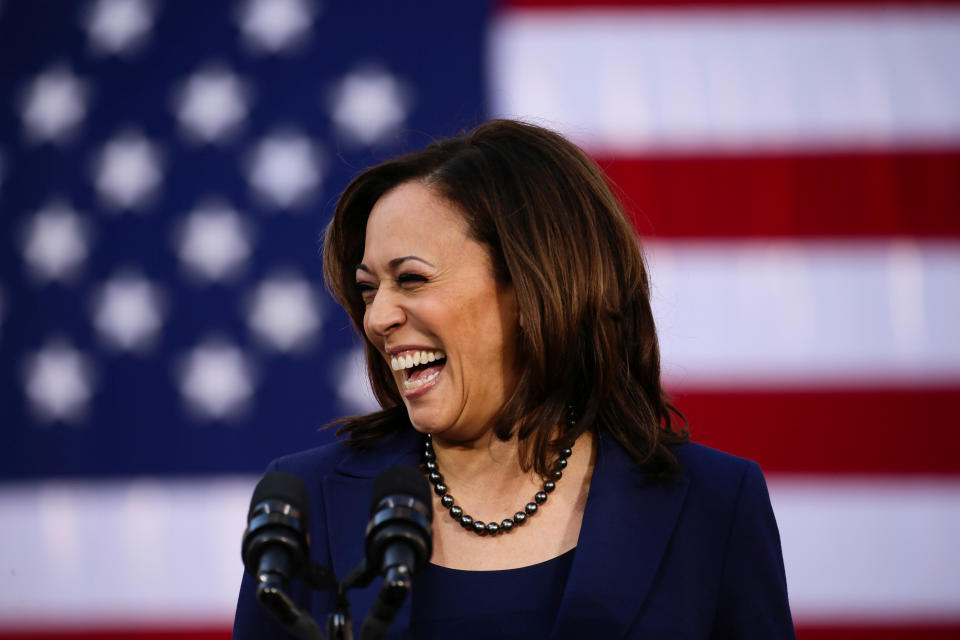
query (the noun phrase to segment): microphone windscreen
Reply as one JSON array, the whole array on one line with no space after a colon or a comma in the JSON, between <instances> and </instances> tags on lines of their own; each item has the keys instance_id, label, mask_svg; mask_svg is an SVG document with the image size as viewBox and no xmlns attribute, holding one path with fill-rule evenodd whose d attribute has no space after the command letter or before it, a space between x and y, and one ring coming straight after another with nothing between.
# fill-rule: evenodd
<instances>
[{"instance_id":1,"label":"microphone windscreen","mask_svg":"<svg viewBox=\"0 0 960 640\"><path fill-rule=\"evenodd\" d=\"M432 504L429 485L424 477L418 469L412 466L397 465L385 468L375 478L371 494L370 511L371 517L375 513L377 506L383 498L392 495L405 495L410 496L423 503L426 508L432 513Z\"/></svg>"},{"instance_id":2,"label":"microphone windscreen","mask_svg":"<svg viewBox=\"0 0 960 640\"><path fill-rule=\"evenodd\" d=\"M300 478L292 473L281 471L274 471L266 474L257 485L252 497L248 514L248 520L257 505L266 500L278 500L289 504L301 512L305 519L308 502L307 490Z\"/></svg>"}]
</instances>

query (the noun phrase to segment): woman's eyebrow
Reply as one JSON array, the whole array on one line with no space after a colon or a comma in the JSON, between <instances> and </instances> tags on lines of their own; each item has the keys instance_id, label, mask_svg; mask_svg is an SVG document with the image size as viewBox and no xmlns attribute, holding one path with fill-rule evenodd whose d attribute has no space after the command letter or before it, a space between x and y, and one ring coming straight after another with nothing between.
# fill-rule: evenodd
<instances>
[{"instance_id":1,"label":"woman's eyebrow","mask_svg":"<svg viewBox=\"0 0 960 640\"><path fill-rule=\"evenodd\" d=\"M433 264L415 255L409 255L392 259L388 262L388 266L392 269L394 269L404 262L410 260L416 260L432 268L436 268ZM371 269L361 262L355 268L355 270L362 271L368 273L372 273Z\"/></svg>"}]
</instances>

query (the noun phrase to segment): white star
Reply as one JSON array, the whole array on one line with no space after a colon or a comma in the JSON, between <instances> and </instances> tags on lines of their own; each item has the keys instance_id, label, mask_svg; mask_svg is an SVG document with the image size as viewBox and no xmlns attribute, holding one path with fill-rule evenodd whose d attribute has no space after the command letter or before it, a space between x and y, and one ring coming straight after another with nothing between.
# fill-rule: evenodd
<instances>
[{"instance_id":1,"label":"white star","mask_svg":"<svg viewBox=\"0 0 960 640\"><path fill-rule=\"evenodd\" d=\"M365 350L363 346L356 346L340 360L339 366L335 369L338 373L333 382L335 384L338 396L346 411L358 414L369 413L381 409L372 391L366 372Z\"/></svg>"},{"instance_id":2,"label":"white star","mask_svg":"<svg viewBox=\"0 0 960 640\"><path fill-rule=\"evenodd\" d=\"M24 92L21 103L21 115L27 137L34 142L50 141L61 142L68 140L85 117L89 92L87 83L60 65L36 77Z\"/></svg>"},{"instance_id":3,"label":"white star","mask_svg":"<svg viewBox=\"0 0 960 640\"><path fill-rule=\"evenodd\" d=\"M191 75L174 97L174 106L181 128L187 136L201 142L216 142L226 139L240 127L248 113L249 90L237 75L222 66L210 65Z\"/></svg>"},{"instance_id":4,"label":"white star","mask_svg":"<svg viewBox=\"0 0 960 640\"><path fill-rule=\"evenodd\" d=\"M85 20L91 46L95 49L106 53L117 54L132 53L143 46L153 25L154 19L154 3L148 0L99 0L89 7Z\"/></svg>"},{"instance_id":5,"label":"white star","mask_svg":"<svg viewBox=\"0 0 960 640\"><path fill-rule=\"evenodd\" d=\"M107 143L94 163L94 175L95 185L100 196L108 205L120 210L143 208L159 186L162 180L161 166L162 158L157 147L139 133L128 131L117 135Z\"/></svg>"},{"instance_id":6,"label":"white star","mask_svg":"<svg viewBox=\"0 0 960 640\"><path fill-rule=\"evenodd\" d=\"M72 421L81 419L92 394L94 372L89 359L61 339L49 343L27 359L24 374L24 382L26 394L35 412L41 419L49 421L57 420Z\"/></svg>"},{"instance_id":7,"label":"white star","mask_svg":"<svg viewBox=\"0 0 960 640\"><path fill-rule=\"evenodd\" d=\"M175 233L175 244L182 265L190 274L209 281L223 281L235 276L250 256L250 232L241 217L227 205L216 201L210 201L202 204L189 214L186 220Z\"/></svg>"},{"instance_id":8,"label":"white star","mask_svg":"<svg viewBox=\"0 0 960 640\"><path fill-rule=\"evenodd\" d=\"M339 134L351 141L370 146L380 142L399 129L406 119L412 100L411 92L407 85L397 80L395 76L378 67L364 67L348 74L331 91L330 102L331 118Z\"/></svg>"},{"instance_id":9,"label":"white star","mask_svg":"<svg viewBox=\"0 0 960 640\"><path fill-rule=\"evenodd\" d=\"M247 0L238 12L238 21L245 41L252 49L269 53L275 53L285 49L293 50L304 45L308 39L316 10L314 3L303 0Z\"/></svg>"},{"instance_id":10,"label":"white star","mask_svg":"<svg viewBox=\"0 0 960 640\"><path fill-rule=\"evenodd\" d=\"M35 214L24 229L22 246L24 260L32 276L39 281L57 280L65 282L74 278L88 254L89 231L86 222L64 202L52 202Z\"/></svg>"},{"instance_id":11,"label":"white star","mask_svg":"<svg viewBox=\"0 0 960 640\"><path fill-rule=\"evenodd\" d=\"M255 290L248 305L248 325L266 345L282 352L303 351L310 347L321 324L316 295L309 283L304 279L293 274L279 274L262 281Z\"/></svg>"},{"instance_id":12,"label":"white star","mask_svg":"<svg viewBox=\"0 0 960 640\"><path fill-rule=\"evenodd\" d=\"M251 363L241 350L222 340L211 339L191 350L185 357L180 375L180 391L187 403L201 418L220 419L235 417L241 414L249 402L253 392L254 371Z\"/></svg>"},{"instance_id":13,"label":"white star","mask_svg":"<svg viewBox=\"0 0 960 640\"><path fill-rule=\"evenodd\" d=\"M248 180L257 193L265 200L267 205L283 209L287 209L304 204L320 184L322 167L318 147L307 137L292 131L282 131L272 134L259 142L251 153L248 162Z\"/></svg>"},{"instance_id":14,"label":"white star","mask_svg":"<svg viewBox=\"0 0 960 640\"><path fill-rule=\"evenodd\" d=\"M163 320L163 300L158 288L142 277L128 271L115 276L105 283L93 298L93 323L106 343L122 350L142 352L150 348L155 341Z\"/></svg>"}]
</instances>

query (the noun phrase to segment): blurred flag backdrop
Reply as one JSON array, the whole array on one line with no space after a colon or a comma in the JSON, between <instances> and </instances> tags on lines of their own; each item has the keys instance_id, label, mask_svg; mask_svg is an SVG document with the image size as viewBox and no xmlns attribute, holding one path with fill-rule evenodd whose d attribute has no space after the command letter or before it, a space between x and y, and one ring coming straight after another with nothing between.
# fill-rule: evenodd
<instances>
[{"instance_id":1,"label":"blurred flag backdrop","mask_svg":"<svg viewBox=\"0 0 960 640\"><path fill-rule=\"evenodd\" d=\"M332 439L317 428L337 416L371 407L357 339L322 288L319 239L338 193L359 169L494 116L520 117L558 129L589 150L618 186L648 250L666 385L690 420L693 439L757 460L766 472L781 530L793 613L802 638L956 637L960 632L960 21L960 2L593 2L523 0L442 4L289 0L90 0L2 0L0 15L0 638L228 637L240 576L239 543L252 486L270 458Z\"/></svg>"}]
</instances>

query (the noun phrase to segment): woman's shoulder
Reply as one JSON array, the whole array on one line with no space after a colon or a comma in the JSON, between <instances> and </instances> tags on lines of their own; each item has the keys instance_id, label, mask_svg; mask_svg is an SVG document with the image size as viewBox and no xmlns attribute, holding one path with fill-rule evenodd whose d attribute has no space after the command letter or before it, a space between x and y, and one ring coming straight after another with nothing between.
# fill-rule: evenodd
<instances>
[{"instance_id":1,"label":"woman's shoulder","mask_svg":"<svg viewBox=\"0 0 960 640\"><path fill-rule=\"evenodd\" d=\"M696 476L707 475L712 477L728 475L738 476L755 467L759 469L757 463L752 460L691 441L685 443L671 446L670 450L675 455L683 470L684 474Z\"/></svg>"},{"instance_id":2,"label":"woman's shoulder","mask_svg":"<svg viewBox=\"0 0 960 640\"><path fill-rule=\"evenodd\" d=\"M307 481L337 472L352 475L373 477L384 467L394 462L402 456L410 457L413 451L417 451L417 441L414 436L403 431L381 439L363 447L352 445L346 439L338 438L329 443L276 458L267 466L267 471L287 471L299 476Z\"/></svg>"},{"instance_id":3,"label":"woman's shoulder","mask_svg":"<svg viewBox=\"0 0 960 640\"><path fill-rule=\"evenodd\" d=\"M279 457L270 462L266 471L286 471L302 477L306 477L318 474L322 475L332 472L351 451L345 441L338 438L326 444L309 449L296 452Z\"/></svg>"},{"instance_id":4,"label":"woman's shoulder","mask_svg":"<svg viewBox=\"0 0 960 640\"><path fill-rule=\"evenodd\" d=\"M761 468L755 461L693 442L690 442L670 447L680 464L683 478L688 482L689 489L693 494L702 496L709 500L731 501L738 502L745 499L749 501L756 500L763 502L769 501L766 485Z\"/></svg>"}]
</instances>

